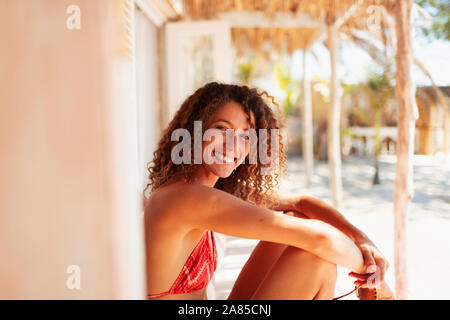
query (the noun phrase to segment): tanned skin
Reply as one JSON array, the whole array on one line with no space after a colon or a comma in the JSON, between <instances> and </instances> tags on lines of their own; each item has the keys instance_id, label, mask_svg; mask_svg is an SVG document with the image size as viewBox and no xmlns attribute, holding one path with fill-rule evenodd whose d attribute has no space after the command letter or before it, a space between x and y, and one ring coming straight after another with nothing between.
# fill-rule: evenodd
<instances>
[{"instance_id":1,"label":"tanned skin","mask_svg":"<svg viewBox=\"0 0 450 320\"><path fill-rule=\"evenodd\" d=\"M369 285L388 290L383 278L389 264L371 240L360 230L348 222L342 214L323 202L312 197L299 195L285 196L276 196L278 204L268 208L257 206L213 187L218 179L227 177L241 164L249 153L249 142L235 143L233 150L226 150L225 141L214 140L203 143L203 150L210 144L223 143L223 154L216 155L213 150L210 156L233 158L233 163L200 165L189 183L182 180L170 180L155 190L145 202L145 222L147 270L147 293L152 294L168 291L190 254L207 229L231 236L260 240L242 270L227 299L333 299L337 264L352 271L349 275L356 278L355 284L369 286L367 279L377 269L378 277ZM227 129L234 129L237 136L252 127L253 115L250 120L239 103L229 102L217 110L209 127L223 132ZM206 288L191 293L168 295L156 299L206 299Z\"/></svg>"}]
</instances>

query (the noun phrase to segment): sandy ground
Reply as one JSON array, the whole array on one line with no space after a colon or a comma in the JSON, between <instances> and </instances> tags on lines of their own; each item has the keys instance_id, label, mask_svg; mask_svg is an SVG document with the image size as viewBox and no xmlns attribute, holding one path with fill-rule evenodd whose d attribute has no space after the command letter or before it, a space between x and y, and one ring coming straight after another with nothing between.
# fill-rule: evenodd
<instances>
[{"instance_id":1,"label":"sandy ground","mask_svg":"<svg viewBox=\"0 0 450 320\"><path fill-rule=\"evenodd\" d=\"M407 232L408 242L408 265L409 299L450 299L449 287L450 280L447 274L450 268L450 164L439 157L419 156L414 157L414 186L415 194L410 209ZM382 156L380 166L381 184L376 186L371 184L374 171L372 159L351 157L343 160L343 175L344 199L340 211L355 225L366 233L380 249L392 265L387 274L388 283L394 288L393 205L395 170L395 156ZM210 298L226 299L241 269L257 242L249 239L242 239L226 236L226 253L215 275L215 294ZM312 187L307 190L304 186L304 174L302 158L291 158L288 162L288 176L283 179L280 191L285 192L312 195L330 204L331 200L329 188L328 166L325 162L315 163ZM348 270L338 268L339 273L336 288L336 297L349 291L353 288L352 279L347 276ZM357 299L353 294L346 299Z\"/></svg>"}]
</instances>

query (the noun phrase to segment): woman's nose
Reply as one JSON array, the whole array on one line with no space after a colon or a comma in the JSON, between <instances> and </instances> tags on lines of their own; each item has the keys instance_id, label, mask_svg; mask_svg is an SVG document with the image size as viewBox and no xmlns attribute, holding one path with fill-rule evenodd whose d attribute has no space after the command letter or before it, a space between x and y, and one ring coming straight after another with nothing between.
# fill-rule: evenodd
<instances>
[{"instance_id":1,"label":"woman's nose","mask_svg":"<svg viewBox=\"0 0 450 320\"><path fill-rule=\"evenodd\" d=\"M229 136L225 144L224 150L226 150L227 154L233 153L233 154L235 158L239 158L245 147L245 142L244 140L239 138L239 135L236 131L233 136ZM228 140L229 142L228 144L227 142Z\"/></svg>"}]
</instances>

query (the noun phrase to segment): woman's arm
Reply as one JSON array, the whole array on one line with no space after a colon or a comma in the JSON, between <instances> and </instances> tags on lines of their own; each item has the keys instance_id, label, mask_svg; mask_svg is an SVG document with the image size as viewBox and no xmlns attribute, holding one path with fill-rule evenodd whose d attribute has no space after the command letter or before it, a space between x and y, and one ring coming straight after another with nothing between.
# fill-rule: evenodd
<instances>
[{"instance_id":1,"label":"woman's arm","mask_svg":"<svg viewBox=\"0 0 450 320\"><path fill-rule=\"evenodd\" d=\"M272 196L274 204L270 209L278 211L293 211L295 216L305 217L320 220L335 227L349 237L354 242L368 238L363 232L354 226L338 211L324 202L314 197L303 195L299 195L285 196L278 195Z\"/></svg>"},{"instance_id":2,"label":"woman's arm","mask_svg":"<svg viewBox=\"0 0 450 320\"><path fill-rule=\"evenodd\" d=\"M192 184L184 189L182 196L171 202L172 221L178 225L182 224L189 228L207 229L233 236L286 244L306 250L326 260L342 266L358 273L363 273L363 258L361 252L351 239L334 227L321 221L316 220L300 219L253 205L222 191L196 184Z\"/></svg>"},{"instance_id":3,"label":"woman's arm","mask_svg":"<svg viewBox=\"0 0 450 320\"><path fill-rule=\"evenodd\" d=\"M310 196L298 195L285 196L277 195L272 197L274 204L271 209L279 211L286 211L293 212L294 216L310 218L320 220L333 226L348 236L358 247L361 251L365 262L365 273L371 273L377 271L375 267L378 267L379 275L376 280L376 284L384 283L386 270L389 268L389 263L380 251L364 232L354 226L337 210L316 198ZM352 274L351 275L361 280L358 275Z\"/></svg>"}]
</instances>

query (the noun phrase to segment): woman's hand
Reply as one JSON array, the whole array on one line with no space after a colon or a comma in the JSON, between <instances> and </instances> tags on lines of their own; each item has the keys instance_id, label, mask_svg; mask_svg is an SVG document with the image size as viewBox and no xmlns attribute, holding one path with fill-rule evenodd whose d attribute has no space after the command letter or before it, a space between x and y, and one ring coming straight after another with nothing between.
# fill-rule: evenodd
<instances>
[{"instance_id":1,"label":"woman's hand","mask_svg":"<svg viewBox=\"0 0 450 320\"><path fill-rule=\"evenodd\" d=\"M370 288L379 287L384 283L385 279L385 273L389 267L389 263L378 249L371 240L366 237L361 238L363 239L358 239L354 242L360 250L363 256L366 273L364 274L359 274L352 272L348 275L358 279L353 283L356 285L362 285L362 287Z\"/></svg>"}]
</instances>

